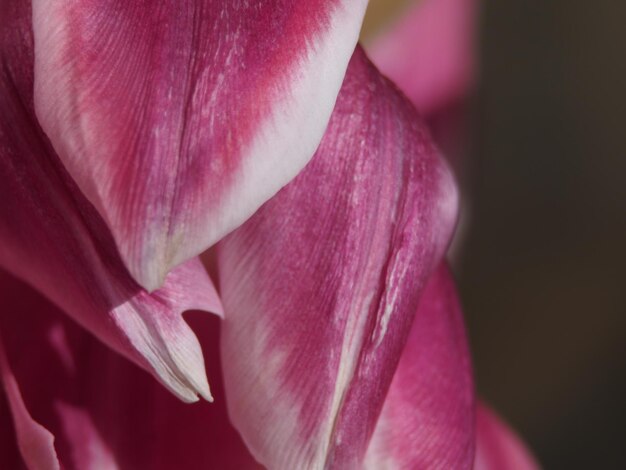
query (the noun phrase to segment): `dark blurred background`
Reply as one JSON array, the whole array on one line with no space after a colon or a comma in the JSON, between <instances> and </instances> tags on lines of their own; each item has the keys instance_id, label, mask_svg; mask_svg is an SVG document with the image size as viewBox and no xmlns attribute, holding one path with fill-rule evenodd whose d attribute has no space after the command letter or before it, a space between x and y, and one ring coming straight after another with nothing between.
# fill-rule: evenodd
<instances>
[{"instance_id":1,"label":"dark blurred background","mask_svg":"<svg viewBox=\"0 0 626 470\"><path fill-rule=\"evenodd\" d=\"M626 2L613 0L483 0L479 30L480 80L470 111L472 136L466 185L468 219L455 265L469 329L479 394L504 416L528 444L547 469L626 469L626 291L624 287L626 259L626 10ZM365 31L366 35L397 13L397 5L410 1L373 0Z\"/></svg>"}]
</instances>

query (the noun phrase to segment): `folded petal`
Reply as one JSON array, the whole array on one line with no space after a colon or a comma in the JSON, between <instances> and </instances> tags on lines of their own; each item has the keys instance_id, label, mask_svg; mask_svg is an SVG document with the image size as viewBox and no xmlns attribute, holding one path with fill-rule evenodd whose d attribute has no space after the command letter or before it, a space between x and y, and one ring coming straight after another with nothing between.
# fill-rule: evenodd
<instances>
[{"instance_id":1,"label":"folded petal","mask_svg":"<svg viewBox=\"0 0 626 470\"><path fill-rule=\"evenodd\" d=\"M5 343L8 357L27 404L34 418L54 434L56 451L63 468L70 470L99 470L130 469L169 470L175 469L196 470L211 468L230 470L260 469L227 419L219 362L218 334L219 320L215 317L193 313L191 321L201 340L208 359L208 369L216 397L216 403L199 402L192 405L183 403L169 393L148 375L102 345L89 334L62 315L52 304L21 282L0 276L0 307L3 313L10 311L13 315L0 315L0 329L7 334Z\"/></svg>"},{"instance_id":2,"label":"folded petal","mask_svg":"<svg viewBox=\"0 0 626 470\"><path fill-rule=\"evenodd\" d=\"M465 95L473 82L475 74L475 27L478 5L478 0L420 0L398 21L373 40L367 49L373 61L381 71L394 81L413 102L422 113L429 115Z\"/></svg>"},{"instance_id":3,"label":"folded petal","mask_svg":"<svg viewBox=\"0 0 626 470\"><path fill-rule=\"evenodd\" d=\"M538 464L525 446L509 427L492 411L483 404L478 405L476 418L477 434L476 452L474 470L535 470L540 468Z\"/></svg>"},{"instance_id":4,"label":"folded petal","mask_svg":"<svg viewBox=\"0 0 626 470\"><path fill-rule=\"evenodd\" d=\"M359 48L353 57L328 128L317 153L304 171L244 224L217 245L217 266L225 316L221 340L229 414L254 456L269 469L352 468L360 464L414 316L422 288L444 252L456 218L456 191L451 176L414 109L374 68Z\"/></svg>"},{"instance_id":5,"label":"folded petal","mask_svg":"<svg viewBox=\"0 0 626 470\"><path fill-rule=\"evenodd\" d=\"M407 344L402 354L367 453L365 467L372 470L399 469L471 469L473 464L475 437L474 414L475 401L469 352L462 315L453 280L447 267L443 265L430 280L420 302Z\"/></svg>"},{"instance_id":6,"label":"folded petal","mask_svg":"<svg viewBox=\"0 0 626 470\"><path fill-rule=\"evenodd\" d=\"M124 266L108 228L68 175L37 123L32 104L32 56L29 7L27 2L11 0L3 3L0 18L0 145L0 211L0 266L31 284L107 344L153 374L183 400L195 401L198 394L210 398L200 347L195 336L180 315L184 310L199 309L219 312L221 308L211 281L198 260L192 260L170 273L162 289L150 295L135 282Z\"/></svg>"},{"instance_id":7,"label":"folded petal","mask_svg":"<svg viewBox=\"0 0 626 470\"><path fill-rule=\"evenodd\" d=\"M90 0L33 1L35 44L35 104L42 126L72 176L109 225L124 261L135 279L149 291L159 287L169 269L205 250L248 217L301 170L313 154L323 134L357 38L367 0L285 0L258 2L219 0L160 1Z\"/></svg>"},{"instance_id":8,"label":"folded petal","mask_svg":"<svg viewBox=\"0 0 626 470\"><path fill-rule=\"evenodd\" d=\"M50 432L32 418L24 402L19 388L5 354L2 338L0 336L0 381L3 387L12 416L17 444L24 462L29 470L56 470L60 468L54 447L54 438ZM4 312L10 315L16 312Z\"/></svg>"}]
</instances>

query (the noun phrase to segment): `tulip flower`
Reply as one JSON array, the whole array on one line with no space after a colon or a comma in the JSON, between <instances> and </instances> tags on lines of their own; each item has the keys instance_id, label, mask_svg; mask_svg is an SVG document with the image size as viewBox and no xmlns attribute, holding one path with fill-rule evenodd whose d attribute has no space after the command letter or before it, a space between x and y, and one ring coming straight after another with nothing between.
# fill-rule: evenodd
<instances>
[{"instance_id":1,"label":"tulip flower","mask_svg":"<svg viewBox=\"0 0 626 470\"><path fill-rule=\"evenodd\" d=\"M532 462L492 415L480 410L476 427L471 367L459 303L443 259L455 226L457 206L456 184L425 123L408 99L376 69L356 43L366 1L322 0L259 2L202 1L158 2L3 0L0 4L0 228L0 464L0 468L58 469L331 468L472 468L490 469L513 462ZM205 257L210 276L197 256L210 248Z\"/></svg>"}]
</instances>

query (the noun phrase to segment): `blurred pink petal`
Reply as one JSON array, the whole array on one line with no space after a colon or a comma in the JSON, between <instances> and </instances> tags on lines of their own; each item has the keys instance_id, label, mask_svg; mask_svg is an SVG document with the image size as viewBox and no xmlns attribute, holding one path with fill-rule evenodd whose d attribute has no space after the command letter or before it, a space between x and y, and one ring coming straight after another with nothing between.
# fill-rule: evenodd
<instances>
[{"instance_id":1,"label":"blurred pink petal","mask_svg":"<svg viewBox=\"0 0 626 470\"><path fill-rule=\"evenodd\" d=\"M0 335L0 368L1 382L12 416L17 444L23 459L28 469L33 470L55 470L60 468L54 447L54 438L51 433L32 418L24 402L18 385L6 357L2 340ZM14 315L18 312L8 311L3 315ZM3 416L5 420L9 416Z\"/></svg>"},{"instance_id":2,"label":"blurred pink petal","mask_svg":"<svg viewBox=\"0 0 626 470\"><path fill-rule=\"evenodd\" d=\"M71 459L75 464L76 468L81 469L99 469L114 470L119 468L115 457L103 439L87 410L60 402L62 403L57 403L57 411L61 425L63 426L64 435L71 449ZM117 384L121 387L127 387L129 384Z\"/></svg>"},{"instance_id":3,"label":"blurred pink petal","mask_svg":"<svg viewBox=\"0 0 626 470\"><path fill-rule=\"evenodd\" d=\"M17 445L11 411L6 399L6 394L0 385L0 468L5 469L12 469L19 468L23 460L21 456Z\"/></svg>"},{"instance_id":4,"label":"blurred pink petal","mask_svg":"<svg viewBox=\"0 0 626 470\"><path fill-rule=\"evenodd\" d=\"M32 57L29 4L18 0L3 2L0 18L0 109L0 200L4 201L0 206L0 266L34 286L108 345L153 374L184 401L197 400L197 394L210 398L200 346L195 336L181 316L184 310L199 309L221 313L221 307L212 283L198 260L192 260L170 273L162 289L150 295L135 282L122 263L108 228L68 175L37 123L32 105Z\"/></svg>"},{"instance_id":5,"label":"blurred pink petal","mask_svg":"<svg viewBox=\"0 0 626 470\"><path fill-rule=\"evenodd\" d=\"M479 404L476 417L477 433L477 443L474 470L535 470L540 468L526 447L514 433L496 414L483 404Z\"/></svg>"},{"instance_id":6,"label":"blurred pink petal","mask_svg":"<svg viewBox=\"0 0 626 470\"><path fill-rule=\"evenodd\" d=\"M424 115L429 115L465 95L473 83L475 74L475 29L478 0L417 0L415 5L395 24L376 38L367 49L372 60L378 68L402 89Z\"/></svg>"},{"instance_id":7,"label":"blurred pink petal","mask_svg":"<svg viewBox=\"0 0 626 470\"><path fill-rule=\"evenodd\" d=\"M394 469L471 469L474 457L474 409L475 403L470 358L462 315L453 280L446 266L442 266L430 280L420 302L407 344L401 357L366 456L366 468L374 470Z\"/></svg>"},{"instance_id":8,"label":"blurred pink petal","mask_svg":"<svg viewBox=\"0 0 626 470\"><path fill-rule=\"evenodd\" d=\"M261 468L252 458L229 421L226 413L219 361L218 335L219 319L202 314L192 314L192 323L201 339L208 361L208 369L216 399L215 403L200 402L191 405L180 402L146 374L103 346L90 335L67 319L52 305L23 283L0 274L0 304L11 311L12 315L0 315L0 329L11 332L5 342L8 356L23 393L24 400L35 418L54 434L57 453L63 467L69 470L102 469L198 470L210 468L240 470Z\"/></svg>"},{"instance_id":9,"label":"blurred pink petal","mask_svg":"<svg viewBox=\"0 0 626 470\"><path fill-rule=\"evenodd\" d=\"M414 109L357 49L350 65L328 128L314 159L297 178L217 246L219 281L225 312L221 341L230 417L254 456L268 468L353 468L361 462L414 317L422 289L446 249L456 216L456 191L451 176Z\"/></svg>"},{"instance_id":10,"label":"blurred pink petal","mask_svg":"<svg viewBox=\"0 0 626 470\"><path fill-rule=\"evenodd\" d=\"M324 132L351 54L355 47L367 0L281 0L270 2L236 2L220 0L163 1L89 0L33 0L35 47L35 106L42 126L69 172L110 227L122 257L134 278L149 291L159 287L169 269L200 253L244 221L302 169L314 153Z\"/></svg>"}]
</instances>

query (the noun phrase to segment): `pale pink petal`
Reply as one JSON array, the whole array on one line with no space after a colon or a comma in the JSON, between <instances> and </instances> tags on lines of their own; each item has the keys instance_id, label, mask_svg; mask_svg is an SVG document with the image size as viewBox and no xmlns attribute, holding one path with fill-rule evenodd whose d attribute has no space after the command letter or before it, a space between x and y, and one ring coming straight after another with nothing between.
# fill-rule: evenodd
<instances>
[{"instance_id":1,"label":"pale pink petal","mask_svg":"<svg viewBox=\"0 0 626 470\"><path fill-rule=\"evenodd\" d=\"M474 414L475 401L469 352L461 310L452 278L447 267L443 265L430 280L423 295L406 345L397 368L366 456L366 468L371 470L420 469L472 469L475 439Z\"/></svg>"},{"instance_id":2,"label":"pale pink petal","mask_svg":"<svg viewBox=\"0 0 626 470\"><path fill-rule=\"evenodd\" d=\"M477 18L478 0L419 0L399 21L374 39L367 49L373 61L381 71L397 84L423 114L429 115L465 95L473 83L475 74L475 26Z\"/></svg>"},{"instance_id":3,"label":"pale pink petal","mask_svg":"<svg viewBox=\"0 0 626 470\"><path fill-rule=\"evenodd\" d=\"M111 228L122 258L137 281L150 291L159 287L169 269L205 250L248 217L300 171L315 152L328 121L351 54L355 47L367 0L283 0L260 2L221 0L160 1L94 0L33 0L35 46L35 104L41 124L71 175Z\"/></svg>"},{"instance_id":4,"label":"pale pink petal","mask_svg":"<svg viewBox=\"0 0 626 470\"><path fill-rule=\"evenodd\" d=\"M361 462L413 319L422 288L444 253L456 218L456 191L451 176L413 107L376 71L359 48L353 57L328 128L317 153L304 171L242 226L217 245L218 275L225 312L221 341L230 417L255 457L268 468L353 468Z\"/></svg>"},{"instance_id":5,"label":"pale pink petal","mask_svg":"<svg viewBox=\"0 0 626 470\"><path fill-rule=\"evenodd\" d=\"M6 339L7 354L23 392L24 400L35 418L54 434L59 460L67 470L111 470L115 469L186 470L244 470L261 468L251 456L227 417L219 361L218 335L219 319L203 314L192 313L191 322L200 337L207 358L208 372L215 394L215 403L201 402L189 405L175 398L149 376L99 343L89 334L64 317L53 305L20 281L0 276L0 305L4 308L10 306L13 315L0 315L0 329L12 332Z\"/></svg>"},{"instance_id":6,"label":"pale pink petal","mask_svg":"<svg viewBox=\"0 0 626 470\"><path fill-rule=\"evenodd\" d=\"M483 404L479 404L476 417L477 435L476 452L474 470L535 470L540 468L538 464L525 446L509 427L492 411Z\"/></svg>"},{"instance_id":7,"label":"pale pink petal","mask_svg":"<svg viewBox=\"0 0 626 470\"><path fill-rule=\"evenodd\" d=\"M54 447L54 437L50 432L32 418L24 402L18 385L6 357L2 340L0 336L0 381L4 389L13 420L17 445L28 470L56 470L60 468ZM14 315L18 312L6 311L3 315Z\"/></svg>"},{"instance_id":8,"label":"pale pink petal","mask_svg":"<svg viewBox=\"0 0 626 470\"><path fill-rule=\"evenodd\" d=\"M108 345L152 373L181 398L188 401L196 400L198 394L210 398L200 347L194 334L182 318L181 312L196 308L220 313L221 307L211 281L198 260L191 260L170 273L162 289L150 295L136 283L125 268L106 225L67 174L37 123L32 106L32 59L29 6L27 2L12 0L3 3L0 25L0 153L0 266L34 286Z\"/></svg>"}]
</instances>

